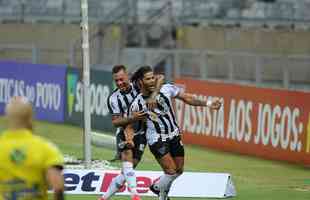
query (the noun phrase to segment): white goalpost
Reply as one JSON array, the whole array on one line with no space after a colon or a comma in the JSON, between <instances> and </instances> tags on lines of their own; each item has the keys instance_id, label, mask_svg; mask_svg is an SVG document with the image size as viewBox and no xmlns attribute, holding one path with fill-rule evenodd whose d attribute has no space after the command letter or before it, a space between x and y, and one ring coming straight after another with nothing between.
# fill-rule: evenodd
<instances>
[{"instance_id":1,"label":"white goalpost","mask_svg":"<svg viewBox=\"0 0 310 200\"><path fill-rule=\"evenodd\" d=\"M81 0L81 15L82 13L81 25L82 33L81 31L82 37L82 41L83 63L83 82L84 114L84 141L83 139L84 145L84 154L85 168L90 168L91 166L91 122L90 101L90 69L89 36L88 14L88 0Z\"/></svg>"}]
</instances>

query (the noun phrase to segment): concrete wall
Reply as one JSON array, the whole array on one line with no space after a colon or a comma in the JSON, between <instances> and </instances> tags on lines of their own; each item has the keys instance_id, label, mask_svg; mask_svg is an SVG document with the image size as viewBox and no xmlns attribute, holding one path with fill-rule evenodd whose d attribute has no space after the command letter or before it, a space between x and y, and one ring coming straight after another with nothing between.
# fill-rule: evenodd
<instances>
[{"instance_id":1,"label":"concrete wall","mask_svg":"<svg viewBox=\"0 0 310 200\"><path fill-rule=\"evenodd\" d=\"M274 55L281 55L283 56L301 54L310 56L310 32L304 31L280 30L249 29L231 28L209 28L202 28L184 27L182 31L182 36L179 40L179 46L183 48L196 49L205 49L218 51L247 52L259 55L263 54ZM264 59L260 61L262 69L262 79L269 81L281 81L284 67L288 67L292 81L301 82L310 82L310 59L292 59L288 61L281 59ZM255 66L257 62L256 57L237 56L233 57L234 70L237 79L246 80L255 80ZM220 77L227 78L229 69L228 68L228 60L227 56L210 56L207 61L207 72L210 77Z\"/></svg>"},{"instance_id":2,"label":"concrete wall","mask_svg":"<svg viewBox=\"0 0 310 200\"><path fill-rule=\"evenodd\" d=\"M70 56L69 52L73 43L77 43L75 61L76 65L81 66L82 60L81 53L81 49L79 41L81 34L80 26L76 24L0 24L0 44L17 44L34 45L40 49L39 60L40 63L58 64L70 64ZM7 50L0 49L0 59L31 60L31 52L29 51L17 49ZM95 54L98 42L103 42L105 47L112 47L114 44L112 30L108 30L106 36L102 41L98 40L93 40L91 44L92 58L92 62L96 62ZM90 35L97 32L99 26L90 26Z\"/></svg>"},{"instance_id":3,"label":"concrete wall","mask_svg":"<svg viewBox=\"0 0 310 200\"><path fill-rule=\"evenodd\" d=\"M285 54L310 54L310 32L302 31L280 30L249 29L225 28L202 28L184 27L182 37L180 42L182 47L187 48L218 50L236 50L256 53Z\"/></svg>"}]
</instances>

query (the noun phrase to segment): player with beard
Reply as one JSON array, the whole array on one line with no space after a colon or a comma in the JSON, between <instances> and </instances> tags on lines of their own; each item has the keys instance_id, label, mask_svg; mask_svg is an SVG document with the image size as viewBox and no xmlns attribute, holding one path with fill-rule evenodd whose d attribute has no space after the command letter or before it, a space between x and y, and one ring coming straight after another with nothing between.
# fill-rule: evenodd
<instances>
[{"instance_id":1,"label":"player with beard","mask_svg":"<svg viewBox=\"0 0 310 200\"><path fill-rule=\"evenodd\" d=\"M136 177L134 169L141 159L146 145L146 141L144 133L143 133L141 120L145 119L146 113L143 111L135 112L130 116L128 116L128 110L131 103L136 96L140 93L140 89L130 81L125 65L115 65L112 70L112 76L117 88L109 97L107 103L110 113L112 116L112 122L115 127L117 127L116 133L117 147L117 151L121 153L122 167L122 173L113 179L107 191L99 200L107 200L121 188L125 181L126 181L131 193L132 200L139 200L140 198L137 193L136 188ZM156 96L159 89L155 89L153 93L147 101L147 104L150 109L154 109L156 102L153 96ZM131 134L127 134L126 126L129 124L133 123L137 121L137 125L135 135ZM163 76L159 76L157 80L157 88L160 88L163 82Z\"/></svg>"},{"instance_id":2,"label":"player with beard","mask_svg":"<svg viewBox=\"0 0 310 200\"><path fill-rule=\"evenodd\" d=\"M148 108L146 101L155 90L155 76L151 67L145 66L138 69L134 75L141 89L140 94L135 98L130 107L129 112L129 116L134 116L134 113L141 112L146 113L146 117L144 119L146 139L152 153L160 165L164 172L164 173L157 182L150 187L151 190L159 195L159 200L166 200L168 197L168 193L174 180L183 173L184 161L184 148L181 139L180 130L176 121L175 115L172 104L172 99L176 98L181 100L188 104L195 106L207 106L211 109L218 110L221 106L219 99L215 99L206 101L198 99L195 95L190 94L183 91L178 87L172 84L164 84L161 88L159 94L155 97L157 105L157 107L152 110ZM130 127L134 129L136 127Z\"/></svg>"}]
</instances>

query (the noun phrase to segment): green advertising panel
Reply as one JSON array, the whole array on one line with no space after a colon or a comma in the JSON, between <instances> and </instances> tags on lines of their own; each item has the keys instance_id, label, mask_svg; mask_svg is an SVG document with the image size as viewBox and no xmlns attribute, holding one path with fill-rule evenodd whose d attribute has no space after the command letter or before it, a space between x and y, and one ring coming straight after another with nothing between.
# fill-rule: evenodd
<instances>
[{"instance_id":1,"label":"green advertising panel","mask_svg":"<svg viewBox=\"0 0 310 200\"><path fill-rule=\"evenodd\" d=\"M113 127L111 121L111 116L110 116L107 104L107 99L112 91L112 79L111 72L102 71L96 70L91 70L90 84L91 106L90 108L91 112L92 130L110 131L109 132L113 131ZM83 87L81 79L82 79L82 71L75 68L68 68L66 77L67 89L66 116L65 119L66 123L83 127L84 123L83 118L83 109L84 111L83 102Z\"/></svg>"}]
</instances>

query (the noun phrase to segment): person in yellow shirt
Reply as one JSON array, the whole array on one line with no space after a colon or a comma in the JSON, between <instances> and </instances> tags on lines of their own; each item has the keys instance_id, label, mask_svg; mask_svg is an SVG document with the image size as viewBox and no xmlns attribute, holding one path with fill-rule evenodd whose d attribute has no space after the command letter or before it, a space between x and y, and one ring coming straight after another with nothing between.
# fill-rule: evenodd
<instances>
[{"instance_id":1,"label":"person in yellow shirt","mask_svg":"<svg viewBox=\"0 0 310 200\"><path fill-rule=\"evenodd\" d=\"M33 112L31 104L25 97L13 97L6 106L5 112L7 120L8 129L1 134L0 135L0 200L47 200L48 198L47 191L50 186L54 192L54 200L64 200L64 181L62 173L63 165L63 157L62 155L55 145L43 138L32 134L33 122L32 118Z\"/></svg>"}]
</instances>

